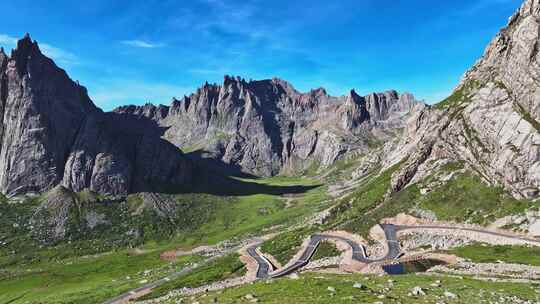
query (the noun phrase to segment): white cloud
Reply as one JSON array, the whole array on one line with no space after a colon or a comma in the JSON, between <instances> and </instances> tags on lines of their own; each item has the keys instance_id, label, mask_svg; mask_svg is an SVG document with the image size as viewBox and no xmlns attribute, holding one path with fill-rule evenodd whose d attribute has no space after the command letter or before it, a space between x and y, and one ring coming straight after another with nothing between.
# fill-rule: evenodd
<instances>
[{"instance_id":1,"label":"white cloud","mask_svg":"<svg viewBox=\"0 0 540 304\"><path fill-rule=\"evenodd\" d=\"M17 39L8 35L2 34L0 34L0 45L7 47L13 47L16 45Z\"/></svg>"},{"instance_id":2,"label":"white cloud","mask_svg":"<svg viewBox=\"0 0 540 304\"><path fill-rule=\"evenodd\" d=\"M51 58L56 62L60 64L67 65L73 65L78 63L78 59L77 56L67 51L57 47L51 45L46 43L38 43L40 48L44 55ZM9 48L15 48L17 43L19 39L5 34L0 34L0 45Z\"/></svg>"},{"instance_id":3,"label":"white cloud","mask_svg":"<svg viewBox=\"0 0 540 304\"><path fill-rule=\"evenodd\" d=\"M134 47L143 48L158 48L163 47L166 45L163 43L153 43L141 40L125 40L120 42L122 43L122 44Z\"/></svg>"},{"instance_id":4,"label":"white cloud","mask_svg":"<svg viewBox=\"0 0 540 304\"><path fill-rule=\"evenodd\" d=\"M43 43L44 44L39 44L41 50L46 56L51 58L58 63L63 64L70 65L77 64L78 60L77 56L71 53L59 48Z\"/></svg>"}]
</instances>

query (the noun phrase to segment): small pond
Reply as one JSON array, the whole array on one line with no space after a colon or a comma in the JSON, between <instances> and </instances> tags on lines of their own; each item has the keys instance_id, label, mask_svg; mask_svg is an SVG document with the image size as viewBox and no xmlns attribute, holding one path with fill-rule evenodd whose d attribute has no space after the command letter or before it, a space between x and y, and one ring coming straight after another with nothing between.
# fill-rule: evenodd
<instances>
[{"instance_id":1,"label":"small pond","mask_svg":"<svg viewBox=\"0 0 540 304\"><path fill-rule=\"evenodd\" d=\"M392 275L396 275L412 273L424 272L433 267L439 265L443 265L447 263L439 260L431 259L423 259L425 260L411 261L388 265L383 266L383 270L388 274Z\"/></svg>"}]
</instances>

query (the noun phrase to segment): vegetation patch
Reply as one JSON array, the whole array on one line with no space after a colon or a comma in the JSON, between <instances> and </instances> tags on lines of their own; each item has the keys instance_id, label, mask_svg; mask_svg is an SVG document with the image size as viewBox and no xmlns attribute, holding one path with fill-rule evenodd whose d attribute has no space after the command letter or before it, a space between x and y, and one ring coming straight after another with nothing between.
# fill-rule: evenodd
<instances>
[{"instance_id":1,"label":"vegetation patch","mask_svg":"<svg viewBox=\"0 0 540 304\"><path fill-rule=\"evenodd\" d=\"M149 294L140 299L142 300L155 298L162 296L168 293L169 291L185 287L192 288L201 286L224 280L230 278L243 276L246 270L243 263L239 260L239 255L235 253L224 257L219 258L211 262L196 269L192 272L164 284L156 288Z\"/></svg>"},{"instance_id":2,"label":"vegetation patch","mask_svg":"<svg viewBox=\"0 0 540 304\"><path fill-rule=\"evenodd\" d=\"M517 200L507 194L503 188L499 187L491 187L483 183L479 177L467 171L466 173L456 174L452 179L423 196L418 197L419 206L423 209L427 209L433 211L436 215L438 219L459 222L468 222L482 224L486 224L492 222L496 219L508 215L521 213L525 210L538 204L530 201L522 200Z\"/></svg>"},{"instance_id":3,"label":"vegetation patch","mask_svg":"<svg viewBox=\"0 0 540 304\"><path fill-rule=\"evenodd\" d=\"M337 248L335 244L329 241L321 241L312 259L313 261L325 258L332 257L340 256L342 254L341 253Z\"/></svg>"},{"instance_id":4,"label":"vegetation patch","mask_svg":"<svg viewBox=\"0 0 540 304\"><path fill-rule=\"evenodd\" d=\"M326 189L312 179L278 177L269 179L246 180L241 183L247 187L232 190L238 195L220 195L197 193L163 195L167 205L175 210L159 214L159 206L144 200L140 194L130 195L126 200L115 200L86 191L74 194L75 202L68 220L66 240L45 246L33 238L31 219L42 202L43 196L31 196L14 199L0 198L0 303L37 303L41 302L52 303L96 303L141 285L140 281L163 277L182 266L201 260L184 257L172 264L161 260L159 256L161 252L178 248L210 244L254 234L267 233L265 229L298 223L306 216L326 207ZM90 213L103 220L93 228L89 228L87 217ZM149 269L153 275L142 277L138 273ZM202 282L212 276L206 269L205 274L200 277ZM178 281L182 284L196 282L196 277L190 277L189 281ZM228 272L218 268L214 275ZM234 263L241 262L234 256ZM291 195L283 198L291 190ZM235 275L242 272L234 271ZM132 251L129 247L138 249Z\"/></svg>"},{"instance_id":5,"label":"vegetation patch","mask_svg":"<svg viewBox=\"0 0 540 304\"><path fill-rule=\"evenodd\" d=\"M280 264L284 265L291 260L293 256L297 253L305 239L315 232L315 228L309 227L298 229L286 232L280 234L274 238L263 243L261 247L261 251L268 254L272 255Z\"/></svg>"},{"instance_id":6,"label":"vegetation patch","mask_svg":"<svg viewBox=\"0 0 540 304\"><path fill-rule=\"evenodd\" d=\"M147 252L136 252L129 249L105 254L84 256L59 260L53 259L23 266L18 264L0 267L0 303L78 303L82 304L91 303L99 303L126 291L137 287L166 275L175 269L189 264L200 259L195 256L186 256L172 263L161 260L157 251ZM49 253L53 256L57 254L51 249Z\"/></svg>"},{"instance_id":7,"label":"vegetation patch","mask_svg":"<svg viewBox=\"0 0 540 304\"><path fill-rule=\"evenodd\" d=\"M490 303L501 302L502 297L513 297L526 301L536 302L540 301L540 295L535 291L540 287L527 283L489 282L466 277L461 278L432 275L401 275L392 277L392 282L388 283L389 277L368 276L355 274L351 275L305 274L298 279L281 279L268 282L257 282L252 285L245 285L197 296L192 299L186 298L190 302L197 302L202 304L215 303L247 303L252 299L256 299L260 303L273 303L277 304L290 303L328 304L355 303L437 303L441 302L466 304L471 303ZM420 287L426 295L409 295L414 287ZM164 304L177 303L181 297L170 300ZM440 280L440 287L430 286ZM456 296L449 299L448 292Z\"/></svg>"},{"instance_id":8,"label":"vegetation patch","mask_svg":"<svg viewBox=\"0 0 540 304\"><path fill-rule=\"evenodd\" d=\"M516 102L515 105L518 111L524 119L528 122L535 128L537 132L540 132L540 122L539 122L534 118L531 115L531 114L526 111L520 104Z\"/></svg>"},{"instance_id":9,"label":"vegetation patch","mask_svg":"<svg viewBox=\"0 0 540 304\"><path fill-rule=\"evenodd\" d=\"M456 90L448 97L442 101L434 105L434 108L439 110L457 107L469 102L470 102L469 97L470 93L474 90L480 87L480 82L476 80L470 80L462 85Z\"/></svg>"},{"instance_id":10,"label":"vegetation patch","mask_svg":"<svg viewBox=\"0 0 540 304\"><path fill-rule=\"evenodd\" d=\"M343 227L347 230L360 234L367 238L370 230L374 226L380 223L381 220L385 218L392 217L400 213L407 213L411 208L415 206L417 199L420 195L417 185L412 185L399 192L393 194L388 198L380 203L377 207L366 212L366 213L352 219L346 223Z\"/></svg>"},{"instance_id":11,"label":"vegetation patch","mask_svg":"<svg viewBox=\"0 0 540 304\"><path fill-rule=\"evenodd\" d=\"M366 234L373 225L377 224L380 219L378 216L382 216L387 212L393 212L396 210L389 210L385 211L380 209L386 209L383 205L385 202L385 196L389 189L392 174L400 168L401 162L376 176L369 179L361 185L354 192L342 199L332 210L331 215L327 218L326 223L327 228L333 228L337 227L342 228L359 233Z\"/></svg>"},{"instance_id":12,"label":"vegetation patch","mask_svg":"<svg viewBox=\"0 0 540 304\"><path fill-rule=\"evenodd\" d=\"M507 263L520 264L536 266L540 266L540 247L517 246L501 245L496 246L484 244L477 243L453 249L447 252L465 258L469 258L472 262L481 263L497 263L500 261Z\"/></svg>"}]
</instances>

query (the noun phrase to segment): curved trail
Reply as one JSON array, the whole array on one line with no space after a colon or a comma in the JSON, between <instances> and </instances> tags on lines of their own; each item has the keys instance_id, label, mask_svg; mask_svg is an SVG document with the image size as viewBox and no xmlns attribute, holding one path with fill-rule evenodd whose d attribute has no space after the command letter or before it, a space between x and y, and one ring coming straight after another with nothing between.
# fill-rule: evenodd
<instances>
[{"instance_id":1,"label":"curved trail","mask_svg":"<svg viewBox=\"0 0 540 304\"><path fill-rule=\"evenodd\" d=\"M352 250L352 259L359 262L366 264L399 258L402 254L397 237L397 232L406 230L423 229L429 230L431 229L450 230L467 231L528 242L534 243L540 246L540 241L520 236L473 228L441 226L434 225L416 226L385 224L380 224L385 234L388 249L385 256L377 259L371 259L367 256L363 245L354 240L345 237L319 234L312 235L307 246L303 250L299 258L288 266L278 270L271 272L272 266L267 260L256 251L260 244L254 245L247 250L248 254L257 262L258 266L256 277L259 279L276 278L287 275L307 265L313 256L320 242L324 240L337 240L347 243Z\"/></svg>"},{"instance_id":2,"label":"curved trail","mask_svg":"<svg viewBox=\"0 0 540 304\"><path fill-rule=\"evenodd\" d=\"M261 279L278 278L289 274L307 265L312 258L321 241L326 240L336 240L346 243L352 250L352 259L359 262L367 264L400 258L402 254L397 238L397 232L407 230L424 229L428 230L432 229L445 230L467 231L501 237L533 243L540 246L540 240L527 238L526 237L476 228L455 227L438 225L420 225L416 226L406 225L380 224L385 234L388 249L385 256L377 259L371 259L367 256L364 245L352 239L341 236L337 236L321 234L316 234L312 235L308 244L303 250L301 256L287 267L273 271L273 267L269 261L257 251L263 241L259 240L255 245L248 247L246 251L250 257L254 259L257 263L257 269L256 278ZM149 291L156 287L176 278L195 270L198 267L188 267L159 280L139 287L105 302L105 304L113 304L126 303L139 292ZM206 264L222 255L204 261L202 264ZM227 251L230 252L238 249L238 248Z\"/></svg>"}]
</instances>

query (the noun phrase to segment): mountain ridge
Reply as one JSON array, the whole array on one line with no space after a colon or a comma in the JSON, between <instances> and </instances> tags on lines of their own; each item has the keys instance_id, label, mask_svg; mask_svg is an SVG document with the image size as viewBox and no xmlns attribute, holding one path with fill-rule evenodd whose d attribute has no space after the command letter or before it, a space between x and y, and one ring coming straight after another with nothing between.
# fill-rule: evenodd
<instances>
[{"instance_id":1,"label":"mountain ridge","mask_svg":"<svg viewBox=\"0 0 540 304\"><path fill-rule=\"evenodd\" d=\"M427 107L414 115L409 122L400 145L394 151L392 159L402 159L408 155L408 161L405 167L394 176L392 190L398 191L415 182L424 178L437 167L437 160L448 160L464 163L488 184L502 186L516 198L533 199L540 197L540 84L536 75L539 69L540 55L537 50L540 40L540 0L526 0L518 11L510 18L507 26L500 31L487 47L483 55L472 68L465 73L460 83L450 97L432 107Z\"/></svg>"},{"instance_id":2,"label":"mountain ridge","mask_svg":"<svg viewBox=\"0 0 540 304\"><path fill-rule=\"evenodd\" d=\"M409 92L399 95L395 90L360 96L352 89L348 95L335 97L328 95L322 87L305 93L298 92L290 83L277 78L246 82L243 78L225 75L223 85L205 84L190 96L186 96L180 100L174 99L170 106L159 105L129 106L118 107L113 112L147 117L154 120L167 129L164 137L180 148L195 146L228 164L240 167L246 173L261 176L270 176L282 173L294 173L304 170L317 160L325 168L336 161L340 156L357 148L365 151L367 137L380 137L384 140L390 137L383 132L388 129L398 129L403 125L404 117L419 103ZM248 134L251 129L258 130L257 134ZM337 141L346 142L342 146Z\"/></svg>"},{"instance_id":3,"label":"mountain ridge","mask_svg":"<svg viewBox=\"0 0 540 304\"><path fill-rule=\"evenodd\" d=\"M95 106L84 87L75 82L50 59L41 53L38 43L26 35L8 57L4 51L0 52L0 88L2 123L0 154L0 191L9 196L29 192L44 192L59 184L74 191L89 189L99 193L118 196L144 191L158 191L162 185L184 188L193 182L195 168L209 159L229 172L264 176L301 172L318 162L323 167L330 166L346 153L356 150L368 151L368 140L375 138L385 141L396 136L388 130L400 129L408 112L418 103L411 94L398 95L395 90L360 97L353 89L348 95L336 97L328 95L323 87L301 94L290 83L277 78L248 82L239 77L225 76L222 85L205 84L194 93L179 100L173 99L170 106L124 106L107 113ZM189 156L183 154L180 149L191 152Z\"/></svg>"}]
</instances>

